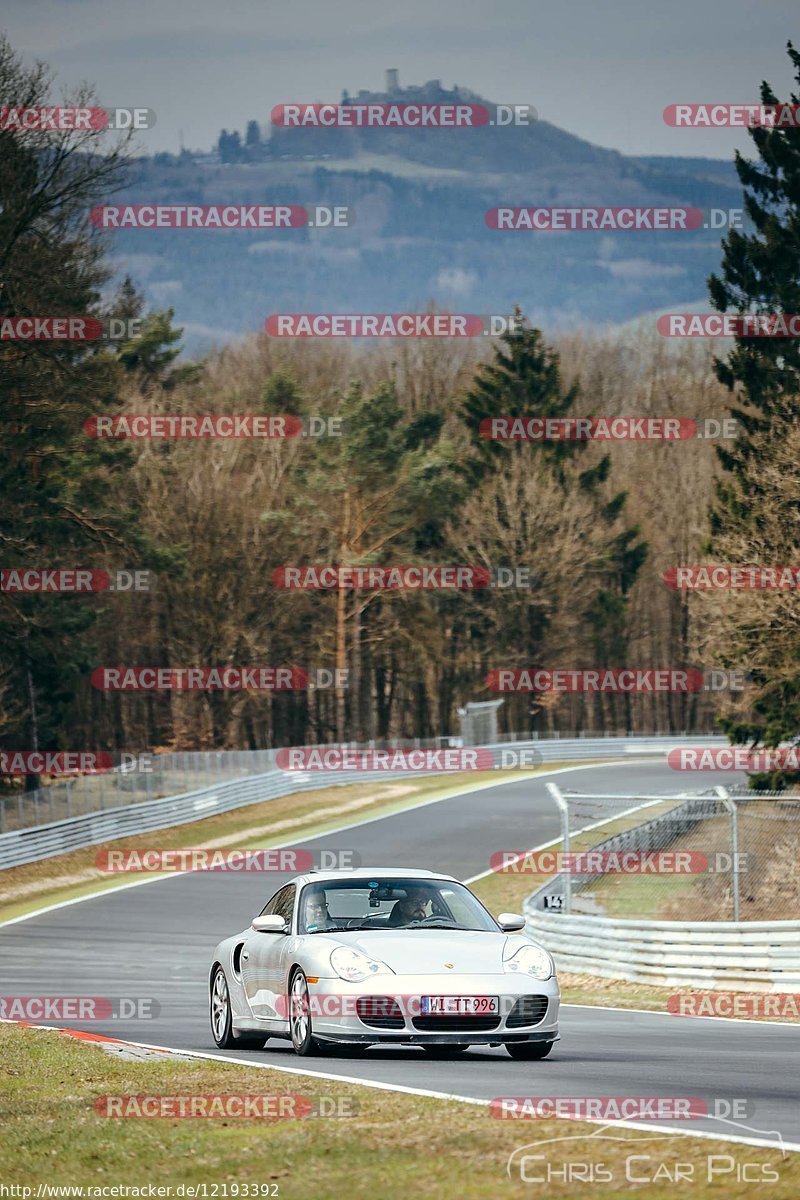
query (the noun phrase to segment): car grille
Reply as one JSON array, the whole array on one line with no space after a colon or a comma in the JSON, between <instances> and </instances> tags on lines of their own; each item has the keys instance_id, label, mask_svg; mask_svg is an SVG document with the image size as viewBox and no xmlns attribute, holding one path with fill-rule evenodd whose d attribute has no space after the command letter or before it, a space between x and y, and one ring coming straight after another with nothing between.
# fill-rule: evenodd
<instances>
[{"instance_id":1,"label":"car grille","mask_svg":"<svg viewBox=\"0 0 800 1200\"><path fill-rule=\"evenodd\" d=\"M519 998L516 1002L506 1021L506 1028L514 1028L535 1025L543 1021L548 1005L548 997L539 995L527 995Z\"/></svg>"},{"instance_id":2,"label":"car grille","mask_svg":"<svg viewBox=\"0 0 800 1200\"><path fill-rule=\"evenodd\" d=\"M396 1030L405 1028L405 1020L401 1009L394 998L378 996L362 996L357 998L356 1011L359 1018L365 1025L377 1029Z\"/></svg>"},{"instance_id":3,"label":"car grille","mask_svg":"<svg viewBox=\"0 0 800 1200\"><path fill-rule=\"evenodd\" d=\"M479 1032L493 1030L499 1026L501 1018L498 1014L477 1016L469 1015L454 1015L437 1014L414 1017L412 1023L416 1030L428 1032Z\"/></svg>"}]
</instances>

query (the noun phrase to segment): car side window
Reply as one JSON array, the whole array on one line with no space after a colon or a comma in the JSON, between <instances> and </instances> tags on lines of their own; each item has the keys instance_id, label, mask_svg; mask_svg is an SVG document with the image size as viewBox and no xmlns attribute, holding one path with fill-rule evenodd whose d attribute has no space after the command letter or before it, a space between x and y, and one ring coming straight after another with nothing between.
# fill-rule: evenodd
<instances>
[{"instance_id":1,"label":"car side window","mask_svg":"<svg viewBox=\"0 0 800 1200\"><path fill-rule=\"evenodd\" d=\"M265 916L272 915L280 915L291 925L294 908L296 888L294 884L288 884L278 890L269 901L263 910L261 915Z\"/></svg>"}]
</instances>

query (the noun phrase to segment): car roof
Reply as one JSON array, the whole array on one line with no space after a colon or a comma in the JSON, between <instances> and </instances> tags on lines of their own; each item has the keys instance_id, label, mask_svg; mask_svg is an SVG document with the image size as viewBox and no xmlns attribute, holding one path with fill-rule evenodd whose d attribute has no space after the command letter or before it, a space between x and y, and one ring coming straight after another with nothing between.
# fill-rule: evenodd
<instances>
[{"instance_id":1,"label":"car roof","mask_svg":"<svg viewBox=\"0 0 800 1200\"><path fill-rule=\"evenodd\" d=\"M345 870L347 869L310 871L295 877L291 882L301 885L312 882L319 883L347 880L351 879L355 881L389 876L396 879L444 880L457 882L453 876L428 870L411 868L374 866Z\"/></svg>"}]
</instances>

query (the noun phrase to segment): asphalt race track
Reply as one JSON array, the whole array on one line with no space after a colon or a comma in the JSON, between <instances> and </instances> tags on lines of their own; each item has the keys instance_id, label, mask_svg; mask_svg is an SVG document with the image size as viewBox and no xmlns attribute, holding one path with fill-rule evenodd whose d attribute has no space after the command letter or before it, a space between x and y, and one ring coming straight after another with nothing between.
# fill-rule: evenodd
<instances>
[{"instance_id":1,"label":"asphalt race track","mask_svg":"<svg viewBox=\"0 0 800 1200\"><path fill-rule=\"evenodd\" d=\"M209 1029L207 983L211 952L218 939L245 928L286 876L220 872L186 874L102 895L0 928L1 991L4 996L62 996L153 997L161 1007L156 1019L91 1021L82 1028L157 1046L217 1053L228 1057L480 1098L503 1096L692 1096L707 1100L746 1098L752 1106L744 1128L711 1120L691 1121L691 1128L771 1140L778 1131L788 1143L800 1144L800 1027L680 1017L663 1014L568 1006L562 1007L561 1039L546 1062L512 1061L503 1049L473 1049L457 1060L433 1060L418 1049L372 1049L363 1054L339 1052L320 1058L297 1059L288 1042L272 1040L263 1051L217 1051ZM555 807L542 777L498 785L350 827L300 844L314 850L347 847L358 851L365 865L430 868L468 879L486 871L490 854L497 849L533 847L557 837L559 829ZM597 766L559 774L559 784L581 790L664 793L734 781L734 775L704 773L700 782L679 780L663 761L637 761Z\"/></svg>"}]
</instances>

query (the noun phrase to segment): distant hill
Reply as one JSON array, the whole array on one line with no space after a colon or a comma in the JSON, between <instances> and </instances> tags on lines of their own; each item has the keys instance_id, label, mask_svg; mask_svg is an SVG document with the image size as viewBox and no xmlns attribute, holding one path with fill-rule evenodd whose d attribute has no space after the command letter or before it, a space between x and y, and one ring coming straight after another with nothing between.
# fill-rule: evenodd
<instances>
[{"instance_id":1,"label":"distant hill","mask_svg":"<svg viewBox=\"0 0 800 1200\"><path fill-rule=\"evenodd\" d=\"M721 231L649 232L498 233L486 227L485 210L500 205L566 205L740 207L741 191L732 164L704 158L630 157L589 143L540 120L526 128L395 130L373 129L276 129L232 153L238 161L222 162L218 152L139 159L129 186L114 202L347 204L355 208L356 224L350 229L269 231L126 230L113 234L116 265L134 275L153 306L173 306L194 352L262 327L266 315L277 312L398 312L430 303L464 312L508 312L518 303L544 329L623 322L642 314L695 302L705 291L705 278L719 265ZM444 89L435 81L417 88L358 94L355 100L491 103L463 88Z\"/></svg>"}]
</instances>

